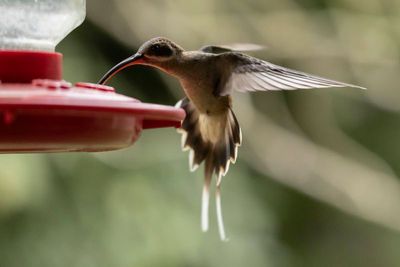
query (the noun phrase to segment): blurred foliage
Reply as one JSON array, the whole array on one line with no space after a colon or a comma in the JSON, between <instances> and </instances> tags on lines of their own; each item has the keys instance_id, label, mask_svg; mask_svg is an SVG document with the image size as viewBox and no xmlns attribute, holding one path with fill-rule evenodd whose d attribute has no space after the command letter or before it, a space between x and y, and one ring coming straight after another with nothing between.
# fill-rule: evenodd
<instances>
[{"instance_id":1,"label":"blurred foliage","mask_svg":"<svg viewBox=\"0 0 400 267\"><path fill-rule=\"evenodd\" d=\"M130 55L147 39L159 35L167 36L191 50L209 43L252 42L267 45L269 49L254 55L278 64L368 87L369 91L359 91L347 88L288 92L270 92L251 95L235 94L235 107L244 132L244 143L239 152L239 159L223 182L223 201L225 220L230 242L220 243L216 230L215 217L211 213L211 231L205 234L200 231L200 203L202 172L190 173L187 164L187 154L180 151L180 139L173 129L148 130L132 148L119 151L92 154L82 153L38 155L0 155L0 218L0 266L266 266L399 266L400 194L400 144L397 138L400 134L399 54L400 48L400 3L395 0L342 0L222 1L207 0L201 1L89 0L87 21L59 44L58 51L64 54L64 78L70 82L83 81L96 82L111 66ZM144 101L172 105L183 95L177 82L159 71L143 67L135 67L124 71L110 82L119 92Z\"/></svg>"}]
</instances>

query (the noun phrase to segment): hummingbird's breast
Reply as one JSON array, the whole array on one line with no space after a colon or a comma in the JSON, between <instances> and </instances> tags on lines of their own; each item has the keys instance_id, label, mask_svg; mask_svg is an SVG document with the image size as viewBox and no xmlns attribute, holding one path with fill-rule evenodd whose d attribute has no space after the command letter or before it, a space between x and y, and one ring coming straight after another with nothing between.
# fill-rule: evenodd
<instances>
[{"instance_id":1,"label":"hummingbird's breast","mask_svg":"<svg viewBox=\"0 0 400 267\"><path fill-rule=\"evenodd\" d=\"M230 106L230 96L224 96L222 97L213 95L214 88L213 84L208 81L201 80L201 78L198 79L194 78L189 80L181 80L181 84L187 96L193 103L200 113L205 113L209 115L218 114L227 110Z\"/></svg>"},{"instance_id":2,"label":"hummingbird's breast","mask_svg":"<svg viewBox=\"0 0 400 267\"><path fill-rule=\"evenodd\" d=\"M217 96L214 94L216 86L218 86L221 79L221 74L217 66L216 57L211 55L197 54L187 56L186 62L182 62L182 69L177 76L187 96L193 103L200 113L204 113L210 115L224 113L231 105L231 101L229 96Z\"/></svg>"}]
</instances>

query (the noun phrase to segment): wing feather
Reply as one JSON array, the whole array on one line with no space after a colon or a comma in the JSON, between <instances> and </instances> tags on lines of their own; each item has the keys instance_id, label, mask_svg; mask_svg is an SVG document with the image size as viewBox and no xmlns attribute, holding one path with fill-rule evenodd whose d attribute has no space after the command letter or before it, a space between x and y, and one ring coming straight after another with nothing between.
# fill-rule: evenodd
<instances>
[{"instance_id":1,"label":"wing feather","mask_svg":"<svg viewBox=\"0 0 400 267\"><path fill-rule=\"evenodd\" d=\"M351 84L328 79L283 67L255 58L244 54L232 52L222 55L226 58L227 57L234 61L235 66L225 86L222 87L218 95L228 95L234 90L241 92L266 91L269 90L284 90L307 89L317 88L338 87L351 87L363 89L366 88Z\"/></svg>"},{"instance_id":2,"label":"wing feather","mask_svg":"<svg viewBox=\"0 0 400 267\"><path fill-rule=\"evenodd\" d=\"M290 77L283 75L279 75L272 73L267 74L273 79L279 80L283 83L286 83L287 85L296 89L298 88L301 89L305 89L313 85L318 85L316 84L299 80L295 78Z\"/></svg>"},{"instance_id":3,"label":"wing feather","mask_svg":"<svg viewBox=\"0 0 400 267\"><path fill-rule=\"evenodd\" d=\"M279 84L279 88L283 90L293 90L302 87L299 87L299 85L281 78L277 77L274 75L273 74L267 75L263 73L262 73L258 75L261 75Z\"/></svg>"}]
</instances>

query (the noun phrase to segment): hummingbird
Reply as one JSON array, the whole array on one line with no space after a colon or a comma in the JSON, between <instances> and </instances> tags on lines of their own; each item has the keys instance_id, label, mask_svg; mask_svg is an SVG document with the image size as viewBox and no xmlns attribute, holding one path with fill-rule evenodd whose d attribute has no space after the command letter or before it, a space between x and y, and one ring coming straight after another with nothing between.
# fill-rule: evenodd
<instances>
[{"instance_id":1,"label":"hummingbird","mask_svg":"<svg viewBox=\"0 0 400 267\"><path fill-rule=\"evenodd\" d=\"M234 91L245 92L305 89L313 88L344 87L365 88L355 85L332 80L279 66L243 53L252 50L259 50L262 46L251 44L241 44L217 46L213 45L207 45L195 51L187 51L169 39L162 37L158 37L150 40L141 45L137 52L111 68L101 79L99 83L104 84L113 76L124 68L135 65L145 65L157 68L178 79L186 96L175 105L185 110L186 116L178 130L182 135L181 144L184 151L189 150L189 169L194 172L204 161L204 183L202 191L201 227L204 232L209 229L209 208L210 186L212 178L215 173L216 179L215 197L218 229L221 240L227 240L224 227L221 203L221 185L222 177L226 175L229 169L230 163L235 163L238 153L238 148L242 143L242 132L233 109L231 93Z\"/></svg>"}]
</instances>

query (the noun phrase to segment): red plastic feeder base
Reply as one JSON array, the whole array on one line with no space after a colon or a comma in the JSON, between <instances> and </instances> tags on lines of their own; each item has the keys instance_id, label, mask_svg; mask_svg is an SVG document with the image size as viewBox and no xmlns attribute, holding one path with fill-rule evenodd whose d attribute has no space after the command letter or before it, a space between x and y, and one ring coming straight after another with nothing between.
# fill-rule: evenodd
<instances>
[{"instance_id":1,"label":"red plastic feeder base","mask_svg":"<svg viewBox=\"0 0 400 267\"><path fill-rule=\"evenodd\" d=\"M78 83L73 86L69 83L59 80L61 76L61 55L56 53L0 51L0 80L4 83L0 83L0 153L33 152L99 151L104 151L118 149L129 146L135 142L143 129L162 127L179 127L185 115L182 109L167 106L143 103L135 99L115 93L114 88L107 86L89 83ZM33 75L28 69L42 67L42 71L36 70ZM22 75L16 75L17 71ZM15 62L11 59L15 57Z\"/></svg>"}]
</instances>

